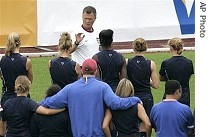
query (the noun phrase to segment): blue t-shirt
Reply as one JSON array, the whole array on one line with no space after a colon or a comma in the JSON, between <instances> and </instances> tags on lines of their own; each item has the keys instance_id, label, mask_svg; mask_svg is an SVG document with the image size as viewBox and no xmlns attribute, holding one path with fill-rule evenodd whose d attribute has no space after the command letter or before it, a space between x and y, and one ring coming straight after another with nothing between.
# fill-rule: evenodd
<instances>
[{"instance_id":1,"label":"blue t-shirt","mask_svg":"<svg viewBox=\"0 0 210 137\"><path fill-rule=\"evenodd\" d=\"M188 137L188 132L187 134L188 128L192 128L194 127L193 120L193 116L190 107L177 101L173 100L174 101L163 101L154 105L151 111L150 118L151 122L153 126L156 130L156 137Z\"/></svg>"},{"instance_id":2,"label":"blue t-shirt","mask_svg":"<svg viewBox=\"0 0 210 137\"><path fill-rule=\"evenodd\" d=\"M105 105L113 109L126 109L140 102L140 99L137 97L121 98L114 94L112 90L108 84L104 82L98 80L94 77L82 77L77 81L64 87L64 88L55 95L51 97L49 97L42 101L42 105L53 108L61 108L68 107L70 116L73 135L75 137L79 137L83 136L86 137L105 136L102 128L102 123L104 118L105 110Z\"/></svg>"}]
</instances>

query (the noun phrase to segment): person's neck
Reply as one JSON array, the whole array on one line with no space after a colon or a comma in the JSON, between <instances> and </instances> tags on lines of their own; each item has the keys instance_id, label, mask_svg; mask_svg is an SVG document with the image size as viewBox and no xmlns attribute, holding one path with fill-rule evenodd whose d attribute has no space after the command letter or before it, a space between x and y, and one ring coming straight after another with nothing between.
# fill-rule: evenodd
<instances>
[{"instance_id":1,"label":"person's neck","mask_svg":"<svg viewBox=\"0 0 210 137\"><path fill-rule=\"evenodd\" d=\"M180 56L182 55L177 54L173 54L173 56Z\"/></svg>"},{"instance_id":2,"label":"person's neck","mask_svg":"<svg viewBox=\"0 0 210 137\"><path fill-rule=\"evenodd\" d=\"M134 52L135 56L144 56L144 52Z\"/></svg>"},{"instance_id":3,"label":"person's neck","mask_svg":"<svg viewBox=\"0 0 210 137\"><path fill-rule=\"evenodd\" d=\"M87 28L85 28L82 24L82 28L86 31L89 32L93 32L94 31L93 27Z\"/></svg>"},{"instance_id":4,"label":"person's neck","mask_svg":"<svg viewBox=\"0 0 210 137\"><path fill-rule=\"evenodd\" d=\"M60 57L65 57L63 58L68 57L69 57L69 53L65 51L63 52L61 52Z\"/></svg>"},{"instance_id":5,"label":"person's neck","mask_svg":"<svg viewBox=\"0 0 210 137\"><path fill-rule=\"evenodd\" d=\"M181 54L177 54L177 51L171 51L173 57L174 56L181 56Z\"/></svg>"},{"instance_id":6,"label":"person's neck","mask_svg":"<svg viewBox=\"0 0 210 137\"><path fill-rule=\"evenodd\" d=\"M82 76L86 78L87 77L95 77L95 75L91 75L85 74Z\"/></svg>"},{"instance_id":7,"label":"person's neck","mask_svg":"<svg viewBox=\"0 0 210 137\"><path fill-rule=\"evenodd\" d=\"M19 53L19 48L17 48L12 52L15 53Z\"/></svg>"},{"instance_id":8,"label":"person's neck","mask_svg":"<svg viewBox=\"0 0 210 137\"><path fill-rule=\"evenodd\" d=\"M27 97L28 93L26 92L24 93L17 93L17 96L23 96Z\"/></svg>"},{"instance_id":9,"label":"person's neck","mask_svg":"<svg viewBox=\"0 0 210 137\"><path fill-rule=\"evenodd\" d=\"M176 96L172 95L166 95L166 99L164 100L177 100Z\"/></svg>"},{"instance_id":10,"label":"person's neck","mask_svg":"<svg viewBox=\"0 0 210 137\"><path fill-rule=\"evenodd\" d=\"M111 46L107 47L103 47L102 45L102 49L105 50L112 50L112 47Z\"/></svg>"}]
</instances>

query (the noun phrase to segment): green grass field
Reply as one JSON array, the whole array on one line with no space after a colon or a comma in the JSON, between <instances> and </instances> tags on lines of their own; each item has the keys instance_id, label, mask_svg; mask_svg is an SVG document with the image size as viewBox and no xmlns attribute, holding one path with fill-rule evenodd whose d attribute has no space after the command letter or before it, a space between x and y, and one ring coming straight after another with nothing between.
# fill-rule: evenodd
<instances>
[{"instance_id":1,"label":"green grass field","mask_svg":"<svg viewBox=\"0 0 210 137\"><path fill-rule=\"evenodd\" d=\"M34 79L32 84L30 94L31 94L31 98L39 102L40 101L45 97L45 92L47 88L51 85L51 81L48 68L48 61L51 59L56 58L52 56L53 57L43 57L31 58L33 66ZM155 53L148 53L144 56L147 58L152 60L156 63L158 72L162 61L166 59L171 57L171 53L167 52L159 52ZM160 84L159 88L155 90L153 89L152 91L154 99L154 100L155 105L156 103L161 101L164 91L164 82L160 82ZM195 75L192 75L190 82L191 96L191 109L193 110L195 106ZM195 68L195 51L184 51L183 54L185 56L193 61L194 66ZM133 54L124 54L125 58L128 58L133 57ZM154 130L152 136L152 137L155 136ZM1 81L0 84L1 85L2 85Z\"/></svg>"}]
</instances>

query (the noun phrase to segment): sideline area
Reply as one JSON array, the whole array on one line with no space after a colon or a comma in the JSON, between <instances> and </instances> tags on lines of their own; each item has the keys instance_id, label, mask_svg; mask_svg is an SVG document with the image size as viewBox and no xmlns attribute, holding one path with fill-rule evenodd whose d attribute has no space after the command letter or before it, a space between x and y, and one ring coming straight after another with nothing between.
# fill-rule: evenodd
<instances>
[{"instance_id":1,"label":"sideline area","mask_svg":"<svg viewBox=\"0 0 210 137\"><path fill-rule=\"evenodd\" d=\"M53 56L57 56L58 54L56 45L52 46L46 46L28 47L21 47L20 49L20 53L25 56L32 57L42 57ZM147 40L147 43L148 47L147 52L167 52L169 51L169 47L167 47L167 43L168 39L163 39L165 40ZM131 49L132 41L128 41L130 42L113 42L113 44L112 46L115 51L122 53L132 53L133 51L132 47ZM194 51L195 49L195 38L184 38L186 39L182 39L184 43L184 50L187 51ZM4 54L4 49L2 48L0 48L0 56L3 56Z\"/></svg>"}]
</instances>

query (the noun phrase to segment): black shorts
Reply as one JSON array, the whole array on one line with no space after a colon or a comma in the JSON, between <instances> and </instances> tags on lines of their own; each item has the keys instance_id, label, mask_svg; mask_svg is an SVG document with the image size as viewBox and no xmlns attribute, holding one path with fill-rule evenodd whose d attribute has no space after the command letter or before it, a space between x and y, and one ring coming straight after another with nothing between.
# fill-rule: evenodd
<instances>
[{"instance_id":1,"label":"black shorts","mask_svg":"<svg viewBox=\"0 0 210 137\"><path fill-rule=\"evenodd\" d=\"M143 106L149 118L151 110L154 104L153 96L152 96L151 92L137 92L139 93L135 93L135 96L139 97L143 103Z\"/></svg>"}]
</instances>

